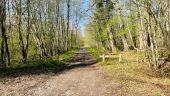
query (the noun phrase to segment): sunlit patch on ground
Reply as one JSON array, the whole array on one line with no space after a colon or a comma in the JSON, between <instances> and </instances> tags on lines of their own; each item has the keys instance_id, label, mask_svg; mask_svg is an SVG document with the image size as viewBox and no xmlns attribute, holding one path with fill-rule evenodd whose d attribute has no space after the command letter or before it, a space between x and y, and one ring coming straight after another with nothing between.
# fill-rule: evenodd
<instances>
[{"instance_id":1,"label":"sunlit patch on ground","mask_svg":"<svg viewBox=\"0 0 170 96\"><path fill-rule=\"evenodd\" d=\"M125 95L132 96L169 96L170 94L170 79L167 77L161 77L151 70L147 64L142 62L137 64L134 52L125 52L123 56L124 59L122 63L119 63L117 59L114 59L108 60L104 63L100 65L102 65L102 69L106 71L111 77L113 80L122 85L123 86L119 89L121 90L126 93L128 93ZM116 90L112 89L115 91L118 91Z\"/></svg>"}]
</instances>

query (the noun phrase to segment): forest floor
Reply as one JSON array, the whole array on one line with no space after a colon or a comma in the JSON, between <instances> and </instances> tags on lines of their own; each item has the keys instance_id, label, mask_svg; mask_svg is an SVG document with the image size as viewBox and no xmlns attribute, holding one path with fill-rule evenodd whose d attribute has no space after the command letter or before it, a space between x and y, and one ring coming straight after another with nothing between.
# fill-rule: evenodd
<instances>
[{"instance_id":1,"label":"forest floor","mask_svg":"<svg viewBox=\"0 0 170 96\"><path fill-rule=\"evenodd\" d=\"M7 81L5 82L0 83L0 96L114 96L120 96L121 94L121 85L118 84L113 82L101 69L99 65L97 64L96 60L91 57L85 49L81 49L74 57L67 61L66 66L63 71L55 73L51 72L44 74L37 74L23 75L13 78L7 78ZM113 87L117 89L118 90L113 92Z\"/></svg>"},{"instance_id":2,"label":"forest floor","mask_svg":"<svg viewBox=\"0 0 170 96\"><path fill-rule=\"evenodd\" d=\"M92 57L98 58L99 53L93 49L89 49L87 53L87 49L81 49L77 52L72 50L71 55L74 51L74 55L70 58L69 54L66 54L70 59L67 59L65 64L59 64L53 61L46 65L42 65L46 67L39 68L41 69L32 67L24 69L25 70L18 73L20 74L14 74L4 77L0 75L1 80L0 81L0 96L170 96L170 77L161 77L151 70L150 69L147 64L140 62L138 64L136 63L135 52L126 52L122 53L123 55L123 61L120 63L117 58L110 59L103 63L99 62ZM10 72L16 73L18 69L17 69ZM43 62L45 64L50 61L47 60L47 62ZM93 56L89 55L90 52ZM67 57L64 54L63 57ZM2 69L0 72L4 72ZM33 71L37 69L39 71Z\"/></svg>"},{"instance_id":3,"label":"forest floor","mask_svg":"<svg viewBox=\"0 0 170 96\"><path fill-rule=\"evenodd\" d=\"M120 84L123 95L124 96L170 96L170 77L168 76L164 76L157 71L151 70L148 63L141 60L142 54L138 55L140 56L140 60L137 64L136 52L132 51L127 51L129 52L122 52L122 62L119 62L118 58L111 59L107 59L107 61L102 64L101 63L102 68L109 76L114 82ZM112 89L115 90L117 89Z\"/></svg>"}]
</instances>

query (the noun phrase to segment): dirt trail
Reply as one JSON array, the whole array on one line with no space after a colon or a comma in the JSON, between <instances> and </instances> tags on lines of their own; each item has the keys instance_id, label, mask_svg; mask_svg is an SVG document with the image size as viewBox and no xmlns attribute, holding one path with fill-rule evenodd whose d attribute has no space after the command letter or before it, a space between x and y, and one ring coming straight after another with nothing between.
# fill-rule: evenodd
<instances>
[{"instance_id":1,"label":"dirt trail","mask_svg":"<svg viewBox=\"0 0 170 96\"><path fill-rule=\"evenodd\" d=\"M113 96L117 95L120 96L119 92L115 93L112 86L116 87L114 88L119 88L119 86L111 81L100 69L97 65L97 64L92 65L88 65L97 62L87 53L85 49L81 49L74 58L70 59L67 63L67 69L64 71L58 74L50 73L52 74L43 74L32 76L23 76L15 78L16 79L11 82L9 82L5 84L0 84L0 96L7 96L5 95L12 96Z\"/></svg>"}]
</instances>

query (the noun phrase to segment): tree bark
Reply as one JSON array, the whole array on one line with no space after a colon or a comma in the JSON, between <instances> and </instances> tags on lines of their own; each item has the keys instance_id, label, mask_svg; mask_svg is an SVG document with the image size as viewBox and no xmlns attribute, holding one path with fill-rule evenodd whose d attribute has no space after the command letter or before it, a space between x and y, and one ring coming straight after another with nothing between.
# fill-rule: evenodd
<instances>
[{"instance_id":1,"label":"tree bark","mask_svg":"<svg viewBox=\"0 0 170 96\"><path fill-rule=\"evenodd\" d=\"M1 44L1 63L4 67L5 66L6 60L6 56L7 54L8 65L10 65L10 54L8 46L8 42L6 30L6 23L5 25L6 21L6 6L5 8L6 4L6 0L1 0L0 3L0 18L1 16L0 21L0 26L2 39Z\"/></svg>"}]
</instances>

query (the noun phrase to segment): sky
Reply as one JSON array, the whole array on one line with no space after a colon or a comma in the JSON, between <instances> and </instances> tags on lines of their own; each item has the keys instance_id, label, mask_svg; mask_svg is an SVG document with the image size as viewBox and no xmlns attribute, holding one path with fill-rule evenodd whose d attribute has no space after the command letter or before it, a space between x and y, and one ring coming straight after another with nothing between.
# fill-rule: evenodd
<instances>
[{"instance_id":1,"label":"sky","mask_svg":"<svg viewBox=\"0 0 170 96\"><path fill-rule=\"evenodd\" d=\"M85 28L86 24L90 22L89 21L91 17L90 16L92 15L92 11L89 5L91 1L92 0L82 0L80 8L80 12L82 16L80 23L80 27L82 36L84 36Z\"/></svg>"}]
</instances>

